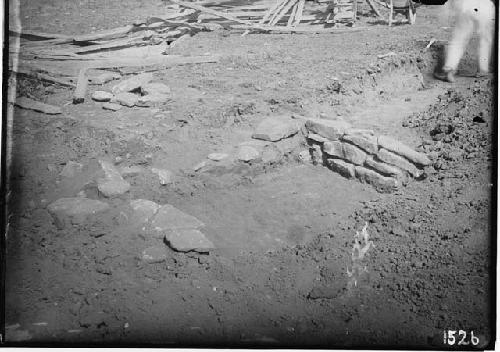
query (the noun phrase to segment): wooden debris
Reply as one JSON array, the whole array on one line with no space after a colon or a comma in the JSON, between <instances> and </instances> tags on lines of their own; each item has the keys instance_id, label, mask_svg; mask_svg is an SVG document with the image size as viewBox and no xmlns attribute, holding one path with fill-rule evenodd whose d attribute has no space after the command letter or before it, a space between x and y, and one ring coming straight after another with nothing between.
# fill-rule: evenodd
<instances>
[{"instance_id":1,"label":"wooden debris","mask_svg":"<svg viewBox=\"0 0 500 352\"><path fill-rule=\"evenodd\" d=\"M186 7L195 9L199 11L211 14L220 17L239 23L244 24L250 25L251 23L247 21L241 20L236 17L230 15L226 13L207 8L203 6L198 5L191 3L181 1L177 0L169 0L172 2Z\"/></svg>"},{"instance_id":2,"label":"wooden debris","mask_svg":"<svg viewBox=\"0 0 500 352\"><path fill-rule=\"evenodd\" d=\"M39 102L26 97L20 97L15 100L14 104L21 108L35 111L51 115L59 114L63 113L60 107L55 106Z\"/></svg>"},{"instance_id":3,"label":"wooden debris","mask_svg":"<svg viewBox=\"0 0 500 352\"><path fill-rule=\"evenodd\" d=\"M68 81L45 74L34 71L26 68L19 67L16 69L11 71L14 72L12 73L24 75L30 77L43 81L51 83L60 84L58 85L69 87L76 87L76 85Z\"/></svg>"},{"instance_id":4,"label":"wooden debris","mask_svg":"<svg viewBox=\"0 0 500 352\"><path fill-rule=\"evenodd\" d=\"M73 37L71 36L59 34L51 34L42 32L34 31L27 30L19 31L13 29L9 29L9 35L12 36L17 36L22 38L31 39L39 41L49 40L52 39L56 39L73 40Z\"/></svg>"},{"instance_id":5,"label":"wooden debris","mask_svg":"<svg viewBox=\"0 0 500 352\"><path fill-rule=\"evenodd\" d=\"M376 15L381 18L383 17L382 15L373 3L372 0L366 0L366 1L374 12L375 12Z\"/></svg>"},{"instance_id":6,"label":"wooden debris","mask_svg":"<svg viewBox=\"0 0 500 352\"><path fill-rule=\"evenodd\" d=\"M72 39L74 43L81 43L97 41L106 40L116 39L124 36L133 31L136 27L132 25L116 28L110 30L106 30L86 35L76 36Z\"/></svg>"},{"instance_id":7,"label":"wooden debris","mask_svg":"<svg viewBox=\"0 0 500 352\"><path fill-rule=\"evenodd\" d=\"M80 70L79 74L76 88L73 95L73 104L76 104L83 103L85 98L87 88L88 84L87 70L88 69L84 68Z\"/></svg>"},{"instance_id":8,"label":"wooden debris","mask_svg":"<svg viewBox=\"0 0 500 352\"><path fill-rule=\"evenodd\" d=\"M300 23L303 17L303 11L305 3L305 0L299 0L298 7L295 17L293 26L297 26Z\"/></svg>"},{"instance_id":9,"label":"wooden debris","mask_svg":"<svg viewBox=\"0 0 500 352\"><path fill-rule=\"evenodd\" d=\"M341 29L337 28L326 28L322 26L295 27L275 26L270 26L266 25L260 26L255 25L253 26L235 25L230 26L235 29L249 29L257 31L271 32L275 32L292 33L290 32L299 33L324 33L339 34L356 32L365 30L369 29L366 27L361 27Z\"/></svg>"},{"instance_id":10,"label":"wooden debris","mask_svg":"<svg viewBox=\"0 0 500 352\"><path fill-rule=\"evenodd\" d=\"M291 15L290 15L287 23L287 27L291 27L294 22L295 16L297 12L298 7L298 3L297 3L293 6Z\"/></svg>"}]
</instances>

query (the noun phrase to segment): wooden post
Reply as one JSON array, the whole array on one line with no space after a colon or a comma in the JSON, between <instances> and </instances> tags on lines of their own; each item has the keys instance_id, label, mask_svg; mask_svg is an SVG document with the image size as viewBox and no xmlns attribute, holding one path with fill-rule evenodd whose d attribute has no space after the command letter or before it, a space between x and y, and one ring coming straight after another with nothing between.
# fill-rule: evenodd
<instances>
[{"instance_id":1,"label":"wooden post","mask_svg":"<svg viewBox=\"0 0 500 352\"><path fill-rule=\"evenodd\" d=\"M88 85L87 68L82 68L79 73L77 84L76 88L73 95L73 104L76 104L83 103L85 98L87 87Z\"/></svg>"}]
</instances>

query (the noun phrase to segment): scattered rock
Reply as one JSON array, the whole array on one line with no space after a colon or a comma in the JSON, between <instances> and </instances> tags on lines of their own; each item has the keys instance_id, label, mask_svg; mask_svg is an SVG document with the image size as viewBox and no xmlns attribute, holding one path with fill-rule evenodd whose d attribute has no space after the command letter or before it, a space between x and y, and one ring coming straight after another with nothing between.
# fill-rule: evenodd
<instances>
[{"instance_id":1,"label":"scattered rock","mask_svg":"<svg viewBox=\"0 0 500 352\"><path fill-rule=\"evenodd\" d=\"M101 107L106 110L117 111L121 109L123 107L119 104L113 103L106 103Z\"/></svg>"},{"instance_id":2,"label":"scattered rock","mask_svg":"<svg viewBox=\"0 0 500 352\"><path fill-rule=\"evenodd\" d=\"M72 161L68 161L60 173L60 176L67 178L71 178L75 177L75 175L81 172L83 168L83 165L79 163Z\"/></svg>"},{"instance_id":3,"label":"scattered rock","mask_svg":"<svg viewBox=\"0 0 500 352\"><path fill-rule=\"evenodd\" d=\"M161 186L162 185L167 185L173 183L173 173L170 171L165 169L161 169L153 168L150 170L159 177Z\"/></svg>"},{"instance_id":4,"label":"scattered rock","mask_svg":"<svg viewBox=\"0 0 500 352\"><path fill-rule=\"evenodd\" d=\"M165 84L161 83L157 83L156 82L152 83L148 83L142 86L141 87L141 93L144 95L153 95L158 94L163 95L167 95L171 93L171 91L170 87Z\"/></svg>"},{"instance_id":5,"label":"scattered rock","mask_svg":"<svg viewBox=\"0 0 500 352\"><path fill-rule=\"evenodd\" d=\"M149 72L147 73L143 73L132 77L122 81L116 85L111 89L114 94L125 92L130 92L138 90L153 80L153 74Z\"/></svg>"},{"instance_id":6,"label":"scattered rock","mask_svg":"<svg viewBox=\"0 0 500 352\"><path fill-rule=\"evenodd\" d=\"M391 177L386 177L374 171L361 166L355 166L355 172L356 176L361 182L370 184L376 189L381 192L391 192L398 188L398 182L395 178Z\"/></svg>"},{"instance_id":7,"label":"scattered rock","mask_svg":"<svg viewBox=\"0 0 500 352\"><path fill-rule=\"evenodd\" d=\"M339 159L328 159L327 161L327 165L334 171L340 174L345 177L350 179L355 177L355 165L352 164Z\"/></svg>"},{"instance_id":8,"label":"scattered rock","mask_svg":"<svg viewBox=\"0 0 500 352\"><path fill-rule=\"evenodd\" d=\"M133 210L132 223L138 224L142 224L146 223L156 214L160 207L161 206L152 201L143 199L136 199L131 201L130 200L130 205Z\"/></svg>"},{"instance_id":9,"label":"scattered rock","mask_svg":"<svg viewBox=\"0 0 500 352\"><path fill-rule=\"evenodd\" d=\"M119 171L115 167L112 163L103 160L99 160L101 167L105 174L105 177L97 180L97 184L99 192L106 197L114 197L119 196L127 192L130 188L130 184L123 179Z\"/></svg>"},{"instance_id":10,"label":"scattered rock","mask_svg":"<svg viewBox=\"0 0 500 352\"><path fill-rule=\"evenodd\" d=\"M261 122L257 127L251 138L275 142L291 136L295 134L300 130L300 126L297 121L292 119L288 117L270 117Z\"/></svg>"},{"instance_id":11,"label":"scattered rock","mask_svg":"<svg viewBox=\"0 0 500 352\"><path fill-rule=\"evenodd\" d=\"M104 84L110 81L121 78L121 76L119 73L113 72L105 72L96 77L91 79L91 82L94 84Z\"/></svg>"},{"instance_id":12,"label":"scattered rock","mask_svg":"<svg viewBox=\"0 0 500 352\"><path fill-rule=\"evenodd\" d=\"M171 205L167 204L160 207L151 222L151 226L154 231L162 233L167 230L178 229L193 229L198 228L204 226L204 223L203 223L195 217L185 213Z\"/></svg>"},{"instance_id":13,"label":"scattered rock","mask_svg":"<svg viewBox=\"0 0 500 352\"><path fill-rule=\"evenodd\" d=\"M80 224L84 222L89 215L103 212L109 209L109 204L96 200L80 197L74 198L61 198L52 203L47 206L47 209L54 219L57 227L61 229L70 224Z\"/></svg>"},{"instance_id":14,"label":"scattered rock","mask_svg":"<svg viewBox=\"0 0 500 352\"><path fill-rule=\"evenodd\" d=\"M405 157L414 163L419 165L426 166L430 165L431 163L430 159L424 154L418 152L414 150L408 146L392 138L385 136L378 136L378 144L382 147L390 151Z\"/></svg>"},{"instance_id":15,"label":"scattered rock","mask_svg":"<svg viewBox=\"0 0 500 352\"><path fill-rule=\"evenodd\" d=\"M208 155L207 158L214 161L219 161L224 159L228 157L229 155L225 153L212 153Z\"/></svg>"},{"instance_id":16,"label":"scattered rock","mask_svg":"<svg viewBox=\"0 0 500 352\"><path fill-rule=\"evenodd\" d=\"M421 173L414 164L410 163L408 160L383 148L381 148L377 154L377 158L382 161L398 167L399 168L409 172L413 177L420 177Z\"/></svg>"},{"instance_id":17,"label":"scattered rock","mask_svg":"<svg viewBox=\"0 0 500 352\"><path fill-rule=\"evenodd\" d=\"M197 229L173 229L165 232L165 240L169 246L173 249L177 251L183 252L194 251L202 253L208 252L215 247L211 241L207 239L203 233Z\"/></svg>"},{"instance_id":18,"label":"scattered rock","mask_svg":"<svg viewBox=\"0 0 500 352\"><path fill-rule=\"evenodd\" d=\"M239 149L237 155L237 159L245 162L249 162L260 158L261 154L258 150L253 147L246 145L242 145Z\"/></svg>"},{"instance_id":19,"label":"scattered rock","mask_svg":"<svg viewBox=\"0 0 500 352\"><path fill-rule=\"evenodd\" d=\"M142 173L143 172L143 168L139 166L135 165L133 166L128 166L120 168L120 174L123 176L134 176Z\"/></svg>"},{"instance_id":20,"label":"scattered rock","mask_svg":"<svg viewBox=\"0 0 500 352\"><path fill-rule=\"evenodd\" d=\"M119 103L119 104L124 106L131 107L135 106L139 99L138 95L131 93L123 92L115 95L114 100Z\"/></svg>"},{"instance_id":21,"label":"scattered rock","mask_svg":"<svg viewBox=\"0 0 500 352\"><path fill-rule=\"evenodd\" d=\"M147 263L159 263L165 261L167 258L167 254L164 248L162 248L155 246L151 246L142 251L142 254L141 259Z\"/></svg>"},{"instance_id":22,"label":"scattered rock","mask_svg":"<svg viewBox=\"0 0 500 352\"><path fill-rule=\"evenodd\" d=\"M113 98L113 94L105 91L96 91L92 94L92 98L94 101L103 102L108 102Z\"/></svg>"},{"instance_id":23,"label":"scattered rock","mask_svg":"<svg viewBox=\"0 0 500 352\"><path fill-rule=\"evenodd\" d=\"M306 127L310 133L318 134L319 135L330 140L338 140L345 132L345 131L351 127L350 124L342 120L337 120L315 119L308 119L306 122Z\"/></svg>"}]
</instances>

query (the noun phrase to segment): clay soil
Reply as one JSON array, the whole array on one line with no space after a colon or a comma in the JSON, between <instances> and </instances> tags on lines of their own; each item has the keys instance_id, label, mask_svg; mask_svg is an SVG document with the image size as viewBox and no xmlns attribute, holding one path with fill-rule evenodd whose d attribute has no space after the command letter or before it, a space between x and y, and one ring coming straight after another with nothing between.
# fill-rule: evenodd
<instances>
[{"instance_id":1,"label":"clay soil","mask_svg":"<svg viewBox=\"0 0 500 352\"><path fill-rule=\"evenodd\" d=\"M208 53L223 55L219 63L179 66L154 72L155 79L170 85L172 100L157 108L125 108L117 112L106 111L90 99L79 105L71 104L71 90L25 79L17 81L17 94L63 107L63 114L55 117L15 108L12 130L12 156L6 276L6 325L11 327L7 342L25 344L99 344L228 347L352 347L443 348L443 330L462 330L479 337L482 349L494 340L494 238L494 178L495 78L474 78L477 40L473 40L462 62L456 84L434 81L431 75L451 31L434 6L419 7L416 25L385 26L362 6L358 26L367 26L363 31L341 34L248 34L226 30L199 33L171 48L171 54L196 55ZM377 133L390 135L429 155L434 162L423 177L390 194L377 193L371 186L344 178L325 167L301 161L297 153L308 149L304 141L295 139L284 158L272 164L253 163L196 172L192 168L213 152L227 152L251 136L253 129L266 116L273 115L340 117L358 127L373 129ZM46 32L82 34L128 24L163 11L164 3L157 0L109 0L105 1L23 0L20 7L23 28ZM206 223L205 233L217 248L208 254L176 252L163 243L159 244L168 256L165 262L150 264L140 260L141 252L153 242L120 223L120 208L132 198L171 204ZM60 197L75 197L83 188L91 199L100 197L85 177L66 181L58 174L69 160L88 166L103 158L127 166L140 165L146 172L126 178L132 187L124 197L106 201L112 209L80 226L57 229L45 206ZM368 251L357 285L348 284L354 235L365 225L375 246ZM175 173L175 183L162 187L150 167L167 168ZM426 49L432 37L439 40ZM391 51L397 55L376 58Z\"/></svg>"}]
</instances>

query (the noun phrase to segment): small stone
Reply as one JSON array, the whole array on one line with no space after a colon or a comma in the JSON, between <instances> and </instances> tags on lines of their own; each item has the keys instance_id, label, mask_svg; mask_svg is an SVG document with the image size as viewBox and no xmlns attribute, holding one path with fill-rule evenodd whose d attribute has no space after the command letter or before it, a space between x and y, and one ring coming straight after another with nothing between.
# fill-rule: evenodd
<instances>
[{"instance_id":1,"label":"small stone","mask_svg":"<svg viewBox=\"0 0 500 352\"><path fill-rule=\"evenodd\" d=\"M304 150L300 152L299 151L298 157L301 162L306 163L310 163L312 162L312 158L310 153L309 150Z\"/></svg>"},{"instance_id":2,"label":"small stone","mask_svg":"<svg viewBox=\"0 0 500 352\"><path fill-rule=\"evenodd\" d=\"M177 251L184 252L194 251L202 253L206 253L215 248L214 244L209 240L205 236L202 232L196 229L174 229L165 232L165 240L169 246L173 249Z\"/></svg>"},{"instance_id":3,"label":"small stone","mask_svg":"<svg viewBox=\"0 0 500 352\"><path fill-rule=\"evenodd\" d=\"M160 207L158 204L149 200L141 199L130 200L130 205L133 210L132 222L136 224L143 224L147 222L156 214Z\"/></svg>"},{"instance_id":4,"label":"small stone","mask_svg":"<svg viewBox=\"0 0 500 352\"><path fill-rule=\"evenodd\" d=\"M114 197L119 196L127 192L130 188L130 184L123 179L119 171L115 167L112 163L103 160L99 160L101 167L105 174L105 177L97 180L97 186L100 193L106 197Z\"/></svg>"},{"instance_id":5,"label":"small stone","mask_svg":"<svg viewBox=\"0 0 500 352\"><path fill-rule=\"evenodd\" d=\"M79 163L72 161L68 161L60 173L60 176L67 178L71 178L75 177L75 175L81 172L83 168L83 165Z\"/></svg>"},{"instance_id":6,"label":"small stone","mask_svg":"<svg viewBox=\"0 0 500 352\"><path fill-rule=\"evenodd\" d=\"M339 158L344 158L344 154L343 147L342 143L339 141L328 141L323 144L323 151L330 156L336 157Z\"/></svg>"},{"instance_id":7,"label":"small stone","mask_svg":"<svg viewBox=\"0 0 500 352\"><path fill-rule=\"evenodd\" d=\"M356 176L361 182L371 184L377 191L381 192L386 193L394 191L398 186L398 181L394 178L390 177L386 177L374 171L361 166L355 166L355 172Z\"/></svg>"},{"instance_id":8,"label":"small stone","mask_svg":"<svg viewBox=\"0 0 500 352\"><path fill-rule=\"evenodd\" d=\"M207 166L207 161L203 161L199 163L193 167L193 169L195 172L200 170Z\"/></svg>"},{"instance_id":9,"label":"small stone","mask_svg":"<svg viewBox=\"0 0 500 352\"><path fill-rule=\"evenodd\" d=\"M152 229L156 232L162 232L167 230L178 229L191 229L198 228L204 226L204 223L203 223L195 217L185 213L169 204L161 206L152 220L151 225Z\"/></svg>"},{"instance_id":10,"label":"small stone","mask_svg":"<svg viewBox=\"0 0 500 352\"><path fill-rule=\"evenodd\" d=\"M262 121L257 127L251 138L257 139L275 142L291 136L299 132L300 126L297 120L294 120L288 117L271 117Z\"/></svg>"},{"instance_id":11,"label":"small stone","mask_svg":"<svg viewBox=\"0 0 500 352\"><path fill-rule=\"evenodd\" d=\"M330 140L338 140L344 134L346 130L352 126L350 124L342 120L334 120L320 119L314 118L316 119L308 119L306 122L306 127L310 133L318 134L319 135Z\"/></svg>"},{"instance_id":12,"label":"small stone","mask_svg":"<svg viewBox=\"0 0 500 352\"><path fill-rule=\"evenodd\" d=\"M261 154L262 162L268 164L273 164L278 163L282 160L283 156L283 153L276 145L272 144L267 146L263 149Z\"/></svg>"},{"instance_id":13,"label":"small stone","mask_svg":"<svg viewBox=\"0 0 500 352\"><path fill-rule=\"evenodd\" d=\"M94 84L104 84L110 81L121 78L121 76L119 73L113 72L105 72L96 77L91 79L91 82Z\"/></svg>"},{"instance_id":14,"label":"small stone","mask_svg":"<svg viewBox=\"0 0 500 352\"><path fill-rule=\"evenodd\" d=\"M390 137L384 136L379 136L378 140L378 144L382 147L390 151L400 155L406 158L417 165L426 166L430 165L431 163L430 159L424 154L416 151L404 144Z\"/></svg>"},{"instance_id":15,"label":"small stone","mask_svg":"<svg viewBox=\"0 0 500 352\"><path fill-rule=\"evenodd\" d=\"M152 82L154 83L148 83L142 86L141 87L141 91L143 95L153 95L157 94L164 95L168 95L172 92L171 91L170 87L166 85L167 84Z\"/></svg>"},{"instance_id":16,"label":"small stone","mask_svg":"<svg viewBox=\"0 0 500 352\"><path fill-rule=\"evenodd\" d=\"M399 168L409 172L413 177L420 177L421 173L414 164L413 164L406 159L383 148L381 148L377 154L377 158L382 161L389 164L396 166Z\"/></svg>"},{"instance_id":17,"label":"small stone","mask_svg":"<svg viewBox=\"0 0 500 352\"><path fill-rule=\"evenodd\" d=\"M329 168L345 177L350 179L355 177L355 165L338 159L328 159L326 164L330 167Z\"/></svg>"},{"instance_id":18,"label":"small stone","mask_svg":"<svg viewBox=\"0 0 500 352\"><path fill-rule=\"evenodd\" d=\"M227 158L229 155L225 153L212 153L208 155L207 158L214 161L220 161Z\"/></svg>"},{"instance_id":19,"label":"small stone","mask_svg":"<svg viewBox=\"0 0 500 352\"><path fill-rule=\"evenodd\" d=\"M323 152L320 145L316 144L311 147L312 159L312 161L314 165L322 165L323 163Z\"/></svg>"},{"instance_id":20,"label":"small stone","mask_svg":"<svg viewBox=\"0 0 500 352\"><path fill-rule=\"evenodd\" d=\"M165 261L167 258L167 254L164 248L157 247L155 246L151 246L153 247L149 247L142 251L142 254L141 259L147 263L159 263Z\"/></svg>"},{"instance_id":21,"label":"small stone","mask_svg":"<svg viewBox=\"0 0 500 352\"><path fill-rule=\"evenodd\" d=\"M138 102L139 98L136 94L124 92L115 95L114 100L120 104L121 105L129 107L133 107Z\"/></svg>"},{"instance_id":22,"label":"small stone","mask_svg":"<svg viewBox=\"0 0 500 352\"><path fill-rule=\"evenodd\" d=\"M47 206L47 209L54 219L57 227L61 229L68 224L80 224L84 222L89 215L103 212L109 209L109 204L96 200L79 197L73 198L61 198L52 203Z\"/></svg>"},{"instance_id":23,"label":"small stone","mask_svg":"<svg viewBox=\"0 0 500 352\"><path fill-rule=\"evenodd\" d=\"M308 133L307 136L307 138L315 142L320 143L324 143L329 141L328 139L321 136L317 134L313 133Z\"/></svg>"},{"instance_id":24,"label":"small stone","mask_svg":"<svg viewBox=\"0 0 500 352\"><path fill-rule=\"evenodd\" d=\"M167 185L173 183L173 173L170 171L165 169L161 169L153 168L150 170L159 177L161 186L162 185Z\"/></svg>"},{"instance_id":25,"label":"small stone","mask_svg":"<svg viewBox=\"0 0 500 352\"><path fill-rule=\"evenodd\" d=\"M134 176L142 173L143 172L143 168L139 166L135 165L133 166L128 166L120 168L120 174L123 176Z\"/></svg>"},{"instance_id":26,"label":"small stone","mask_svg":"<svg viewBox=\"0 0 500 352\"><path fill-rule=\"evenodd\" d=\"M259 151L253 147L245 145L242 146L241 145L237 154L237 159L242 161L247 162L253 161L260 158L261 155Z\"/></svg>"},{"instance_id":27,"label":"small stone","mask_svg":"<svg viewBox=\"0 0 500 352\"><path fill-rule=\"evenodd\" d=\"M359 131L353 130L355 131L350 131L342 137L342 141L347 141L369 153L374 154L378 153L378 142L376 137L372 134L367 133L363 131Z\"/></svg>"},{"instance_id":28,"label":"small stone","mask_svg":"<svg viewBox=\"0 0 500 352\"><path fill-rule=\"evenodd\" d=\"M101 107L106 110L117 111L121 109L123 107L119 104L113 103L106 103Z\"/></svg>"},{"instance_id":29,"label":"small stone","mask_svg":"<svg viewBox=\"0 0 500 352\"><path fill-rule=\"evenodd\" d=\"M94 101L103 102L108 102L113 98L113 94L105 91L96 91L92 94L92 98Z\"/></svg>"},{"instance_id":30,"label":"small stone","mask_svg":"<svg viewBox=\"0 0 500 352\"><path fill-rule=\"evenodd\" d=\"M354 164L359 165L363 165L365 161L367 156L365 152L359 148L353 145L347 143L343 143L343 147L344 159L345 159Z\"/></svg>"},{"instance_id":31,"label":"small stone","mask_svg":"<svg viewBox=\"0 0 500 352\"><path fill-rule=\"evenodd\" d=\"M114 94L125 92L130 92L138 90L153 80L153 74L149 72L137 75L122 81L116 85L111 89Z\"/></svg>"}]
</instances>

